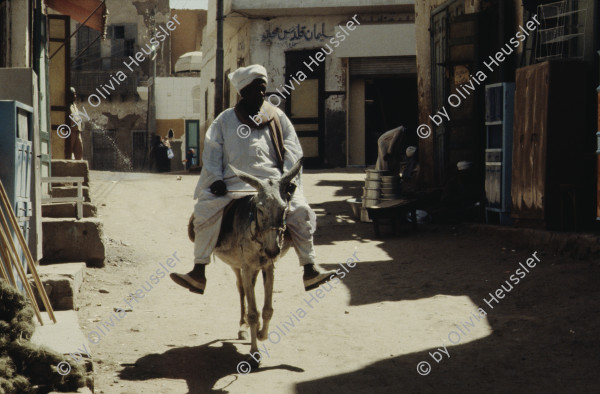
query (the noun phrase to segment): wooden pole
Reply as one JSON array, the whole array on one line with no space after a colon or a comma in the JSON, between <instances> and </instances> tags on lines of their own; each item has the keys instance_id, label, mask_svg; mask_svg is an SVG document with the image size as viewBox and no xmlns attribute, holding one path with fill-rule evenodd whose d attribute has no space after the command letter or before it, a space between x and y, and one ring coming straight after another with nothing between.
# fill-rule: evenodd
<instances>
[{"instance_id":1,"label":"wooden pole","mask_svg":"<svg viewBox=\"0 0 600 394\"><path fill-rule=\"evenodd\" d=\"M12 275L11 265L9 263L2 244L0 244L0 269L2 277L2 279L6 280L9 283L15 285L9 279L8 274L5 267L5 264L7 264L8 268Z\"/></svg>"},{"instance_id":2,"label":"wooden pole","mask_svg":"<svg viewBox=\"0 0 600 394\"><path fill-rule=\"evenodd\" d=\"M0 253L2 260L2 268L3 274L7 274L6 275L5 279L11 284L16 287L16 281L12 269L11 261L9 260L8 249L8 245L2 242L0 242L0 249ZM0 237L0 241L1 241L2 241L2 237Z\"/></svg>"},{"instance_id":3,"label":"wooden pole","mask_svg":"<svg viewBox=\"0 0 600 394\"><path fill-rule=\"evenodd\" d=\"M57 322L50 302L38 274L31 254L29 248L19 227L14 213L10 207L10 203L2 182L0 180L0 198L4 204L8 213L9 218L11 221L18 239L26 257L29 269L31 272L43 303L52 321L55 323ZM29 284L26 280L24 285L31 290ZM33 297L32 302L37 306L34 298ZM19 268L23 269L19 264Z\"/></svg>"},{"instance_id":4,"label":"wooden pole","mask_svg":"<svg viewBox=\"0 0 600 394\"><path fill-rule=\"evenodd\" d=\"M10 233L2 208L0 203L0 240L2 243L11 247L7 249L9 256L9 261L12 261L22 282L26 292L30 299L37 317L41 325L43 325L41 314L34 295L22 266L15 246Z\"/></svg>"},{"instance_id":5,"label":"wooden pole","mask_svg":"<svg viewBox=\"0 0 600 394\"><path fill-rule=\"evenodd\" d=\"M33 277L43 303L52 321L55 323L57 322L50 302L37 272L33 258L30 252L29 248L19 227L14 213L10 207L10 203L2 182L0 180L0 198L4 204L8 213L8 215L21 246L22 250L24 251L29 269ZM34 297L32 298L32 302L38 307ZM26 286L31 290L29 283L25 281ZM17 267L22 269L21 264Z\"/></svg>"}]
</instances>

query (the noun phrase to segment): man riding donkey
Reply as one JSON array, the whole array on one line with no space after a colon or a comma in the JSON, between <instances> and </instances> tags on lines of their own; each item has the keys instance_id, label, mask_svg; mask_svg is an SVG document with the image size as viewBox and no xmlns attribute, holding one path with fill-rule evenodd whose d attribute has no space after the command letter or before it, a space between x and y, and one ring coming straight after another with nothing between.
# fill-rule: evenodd
<instances>
[{"instance_id":1,"label":"man riding donkey","mask_svg":"<svg viewBox=\"0 0 600 394\"><path fill-rule=\"evenodd\" d=\"M210 263L210 257L217 244L225 207L233 200L246 196L255 190L237 177L232 166L262 180L279 179L284 171L289 171L302 156L302 149L292 123L282 111L264 100L267 82L267 70L259 64L237 69L228 76L231 82L242 97L235 107L223 111L214 121L206 133L204 145L202 171L193 197L198 200L194 208L193 225L196 236L194 242L194 269L186 274L170 273L171 280L195 293L203 294L206 286L205 266ZM335 277L335 272L322 272L316 267L313 234L316 228L316 216L304 197L299 174L296 183L291 183L286 191L291 197L286 222L300 265L304 267L303 281L306 292ZM275 257L280 250L264 250L268 256Z\"/></svg>"}]
</instances>

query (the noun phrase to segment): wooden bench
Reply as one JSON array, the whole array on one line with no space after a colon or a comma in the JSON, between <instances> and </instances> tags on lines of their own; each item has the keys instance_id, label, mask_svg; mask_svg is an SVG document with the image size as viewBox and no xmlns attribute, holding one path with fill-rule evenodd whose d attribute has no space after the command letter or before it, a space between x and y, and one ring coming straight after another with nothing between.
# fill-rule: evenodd
<instances>
[{"instance_id":1,"label":"wooden bench","mask_svg":"<svg viewBox=\"0 0 600 394\"><path fill-rule=\"evenodd\" d=\"M57 183L65 183L76 184L77 188L77 197L58 197L44 196L40 199L42 203L49 203L72 202L76 202L77 212L76 218L80 221L83 217L83 202L84 202L82 186L84 179L83 177L45 177L41 179L41 183L46 183L50 184L50 191L52 188L52 184Z\"/></svg>"},{"instance_id":2,"label":"wooden bench","mask_svg":"<svg viewBox=\"0 0 600 394\"><path fill-rule=\"evenodd\" d=\"M379 238L381 237L380 226L383 222L388 221L392 228L392 231L395 236L396 232L398 219L405 217L407 213L410 213L410 217L412 221L412 229L416 231L417 227L416 213L417 203L417 199L400 199L396 200L386 201L371 207L367 207L369 218L373 221L375 236Z\"/></svg>"}]
</instances>

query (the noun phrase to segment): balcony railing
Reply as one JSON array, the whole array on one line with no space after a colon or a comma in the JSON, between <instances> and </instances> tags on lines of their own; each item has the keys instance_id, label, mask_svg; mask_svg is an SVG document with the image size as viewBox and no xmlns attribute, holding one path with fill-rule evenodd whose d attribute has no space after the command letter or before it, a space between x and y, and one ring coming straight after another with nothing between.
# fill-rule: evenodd
<instances>
[{"instance_id":1,"label":"balcony railing","mask_svg":"<svg viewBox=\"0 0 600 394\"><path fill-rule=\"evenodd\" d=\"M139 76L133 72L124 72L127 78L119 82L117 75L118 71L71 71L71 84L76 90L77 94L83 96L85 95L98 94L97 88L106 95L103 87L112 95L135 95L137 91Z\"/></svg>"}]
</instances>

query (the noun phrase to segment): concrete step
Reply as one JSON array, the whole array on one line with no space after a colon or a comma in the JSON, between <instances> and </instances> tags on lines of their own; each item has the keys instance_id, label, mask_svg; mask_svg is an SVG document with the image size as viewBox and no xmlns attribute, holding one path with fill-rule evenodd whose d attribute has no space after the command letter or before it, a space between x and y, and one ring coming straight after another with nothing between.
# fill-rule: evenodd
<instances>
[{"instance_id":1,"label":"concrete step","mask_svg":"<svg viewBox=\"0 0 600 394\"><path fill-rule=\"evenodd\" d=\"M79 362L84 364L84 368L87 372L87 387L93 392L94 381L93 380L93 367L92 358L87 355L85 351L80 350L85 345L85 349L93 358L93 353L96 349L91 348L90 344L80 328L76 311L56 311L55 316L57 320L56 324L53 323L46 312L42 312L42 319L45 325L41 326L35 318L36 329L31 339L32 343L46 347L59 353L65 355L64 361L73 364ZM80 393L90 392L82 388L77 392Z\"/></svg>"},{"instance_id":2,"label":"concrete step","mask_svg":"<svg viewBox=\"0 0 600 394\"><path fill-rule=\"evenodd\" d=\"M80 220L69 218L42 218L43 242L43 253L44 257L41 261L43 264L69 262L79 262L84 261L88 266L99 267L103 267L105 263L105 250L103 228L103 224L102 220L95 218L85 218Z\"/></svg>"},{"instance_id":3,"label":"concrete step","mask_svg":"<svg viewBox=\"0 0 600 394\"><path fill-rule=\"evenodd\" d=\"M38 274L50 301L53 310L79 310L77 301L80 288L82 284L86 265L82 262L78 263L68 263L37 266ZM45 310L45 308L32 276L28 275L30 284L33 289L37 303L41 310Z\"/></svg>"},{"instance_id":4,"label":"concrete step","mask_svg":"<svg viewBox=\"0 0 600 394\"><path fill-rule=\"evenodd\" d=\"M52 204L42 204L42 216L52 218L75 218L77 213L76 203L56 203ZM95 205L89 202L83 202L83 217L97 217L97 209Z\"/></svg>"},{"instance_id":5,"label":"concrete step","mask_svg":"<svg viewBox=\"0 0 600 394\"><path fill-rule=\"evenodd\" d=\"M52 197L77 197L77 186L52 186ZM82 192L85 202L91 202L90 195L89 186L82 186Z\"/></svg>"},{"instance_id":6,"label":"concrete step","mask_svg":"<svg viewBox=\"0 0 600 394\"><path fill-rule=\"evenodd\" d=\"M83 177L84 179L83 186L89 186L89 168L87 160L51 160L51 173L53 177L64 177L68 176L73 177Z\"/></svg>"}]
</instances>

